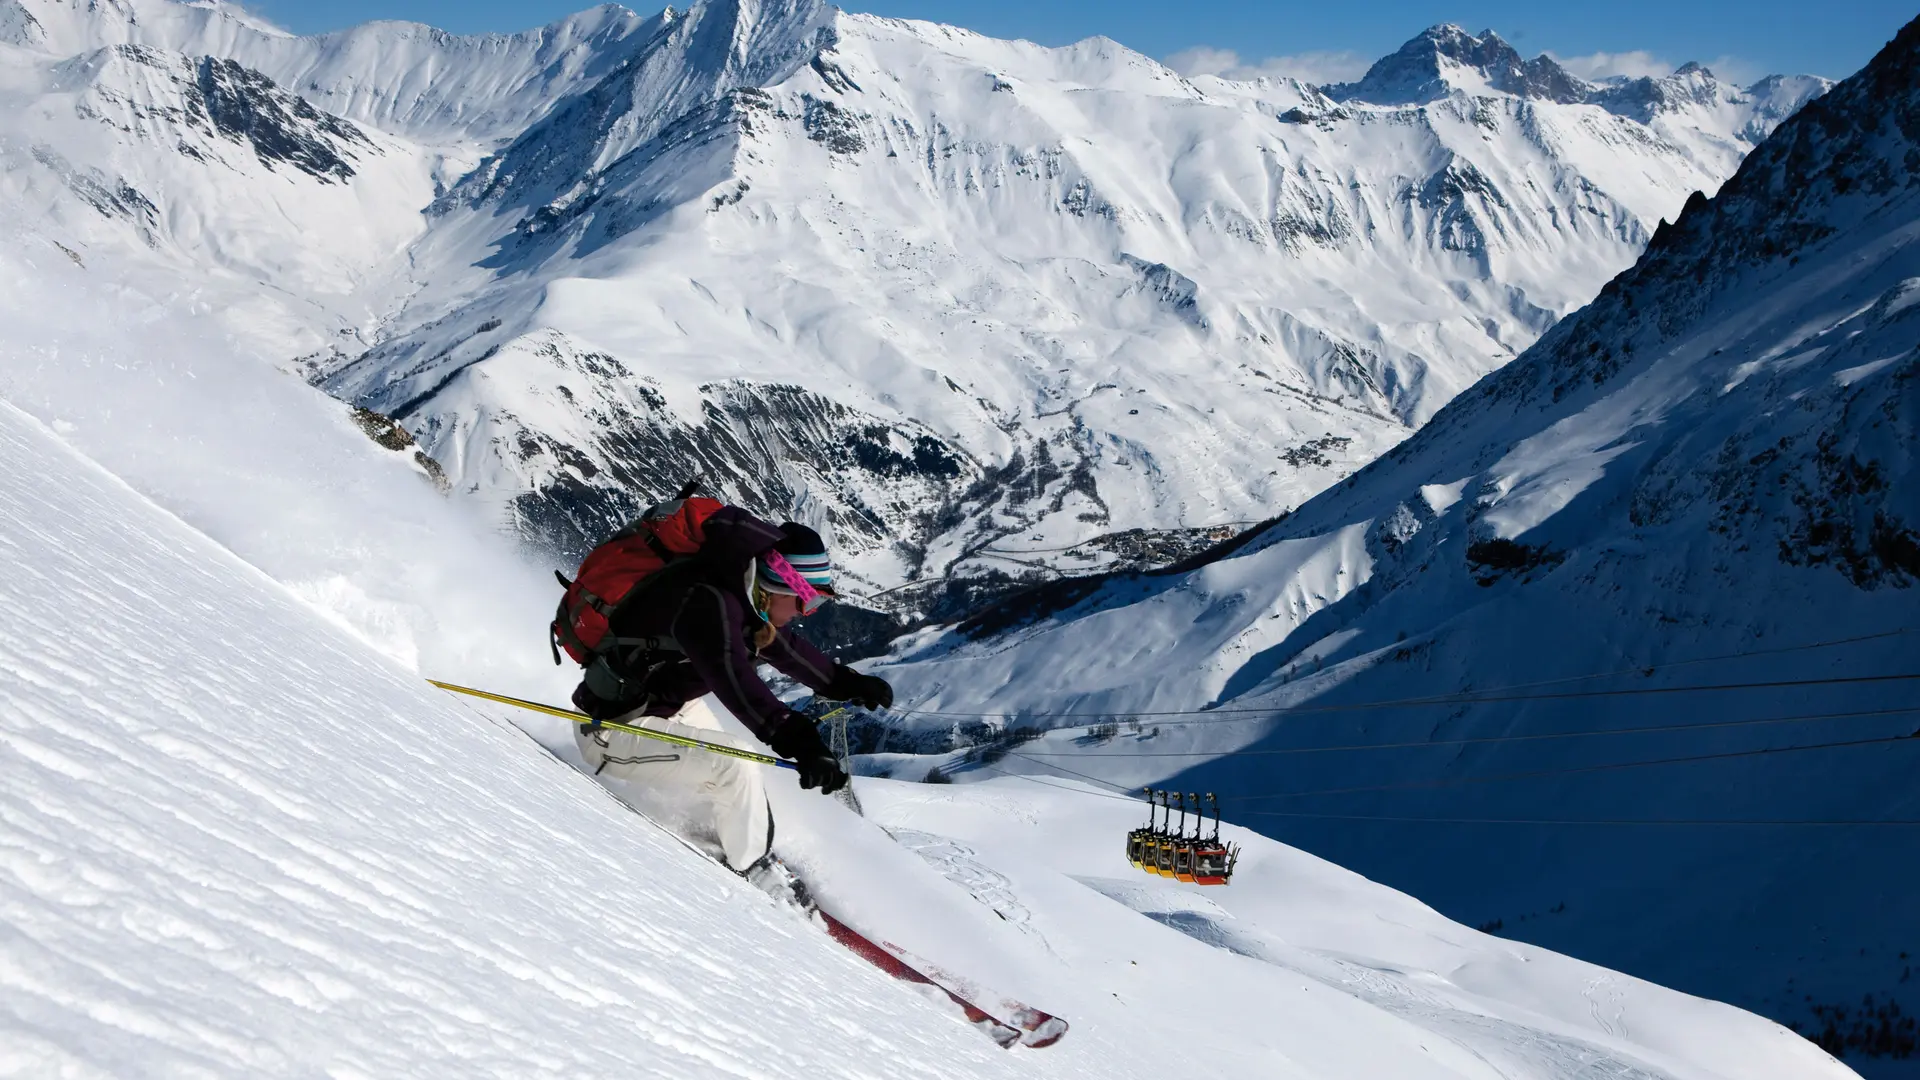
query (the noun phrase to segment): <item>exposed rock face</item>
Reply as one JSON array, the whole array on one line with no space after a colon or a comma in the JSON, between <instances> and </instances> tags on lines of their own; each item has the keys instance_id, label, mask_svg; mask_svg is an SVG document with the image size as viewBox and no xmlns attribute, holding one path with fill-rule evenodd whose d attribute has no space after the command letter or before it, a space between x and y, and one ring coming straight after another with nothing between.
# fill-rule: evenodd
<instances>
[{"instance_id":1,"label":"exposed rock face","mask_svg":"<svg viewBox=\"0 0 1920 1080\"><path fill-rule=\"evenodd\" d=\"M304 101L285 92L265 76L229 60L203 56L198 63L197 91L198 105L215 130L232 139L249 143L262 162L271 166L284 163L316 177L344 181L355 175L347 157L356 147L364 152L372 145L351 123L318 111Z\"/></svg>"},{"instance_id":2,"label":"exposed rock face","mask_svg":"<svg viewBox=\"0 0 1920 1080\"><path fill-rule=\"evenodd\" d=\"M351 415L356 426L378 445L385 449L399 453L412 452L412 459L432 483L445 494L451 486L444 471L437 461L418 448L411 433L391 418L364 408L352 406Z\"/></svg>"},{"instance_id":3,"label":"exposed rock face","mask_svg":"<svg viewBox=\"0 0 1920 1080\"><path fill-rule=\"evenodd\" d=\"M378 153L372 141L352 123L318 110L262 74L230 60L210 56L192 57L140 44L113 45L67 60L54 69L55 87L76 94L75 111L83 119L105 124L134 137L205 163L217 155L207 140L216 139L248 147L268 169L290 168L326 182L345 182L356 174L350 162L357 156Z\"/></svg>"},{"instance_id":4,"label":"exposed rock face","mask_svg":"<svg viewBox=\"0 0 1920 1080\"><path fill-rule=\"evenodd\" d=\"M1376 62L1358 82L1327 87L1328 94L1338 100L1357 100L1380 104L1398 104L1428 101L1451 93L1450 68L1475 73L1493 89L1523 97L1568 104L1588 101L1593 93L1591 86L1572 76L1546 55L1525 61L1515 49L1490 29L1477 37L1451 24L1432 27L1401 47L1397 52Z\"/></svg>"},{"instance_id":5,"label":"exposed rock face","mask_svg":"<svg viewBox=\"0 0 1920 1080\"><path fill-rule=\"evenodd\" d=\"M0 40L10 44L31 48L43 45L47 39L47 31L38 19L17 0L0 0Z\"/></svg>"},{"instance_id":6,"label":"exposed rock face","mask_svg":"<svg viewBox=\"0 0 1920 1080\"><path fill-rule=\"evenodd\" d=\"M1746 133L1756 142L1807 99L1825 89L1824 80L1774 75L1743 89L1723 83L1705 66L1689 61L1666 77L1618 77L1591 84L1570 74L1546 54L1528 60L1491 29L1475 37L1456 25L1444 24L1430 28L1372 66L1359 81L1325 87L1323 92L1333 101L1394 105L1422 104L1460 94L1471 97L1493 90L1523 99L1567 105L1592 104L1646 125L1686 109L1742 100L1756 104L1757 126ZM1294 110L1291 122L1305 122L1332 116L1329 112Z\"/></svg>"}]
</instances>

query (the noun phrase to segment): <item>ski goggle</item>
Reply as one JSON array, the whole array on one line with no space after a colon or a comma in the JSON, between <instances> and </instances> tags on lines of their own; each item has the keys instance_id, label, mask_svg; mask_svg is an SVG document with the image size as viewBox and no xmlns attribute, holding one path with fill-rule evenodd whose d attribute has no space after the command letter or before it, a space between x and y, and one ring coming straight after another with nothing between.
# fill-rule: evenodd
<instances>
[{"instance_id":1,"label":"ski goggle","mask_svg":"<svg viewBox=\"0 0 1920 1080\"><path fill-rule=\"evenodd\" d=\"M765 566L789 588L798 600L803 615L811 615L831 598L809 582L779 552L768 550L762 557Z\"/></svg>"}]
</instances>

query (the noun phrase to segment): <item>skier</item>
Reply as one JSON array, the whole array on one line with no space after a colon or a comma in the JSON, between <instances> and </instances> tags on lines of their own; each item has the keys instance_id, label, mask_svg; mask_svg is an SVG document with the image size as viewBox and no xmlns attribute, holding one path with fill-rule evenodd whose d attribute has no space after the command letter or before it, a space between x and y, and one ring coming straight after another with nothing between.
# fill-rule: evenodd
<instances>
[{"instance_id":1,"label":"skier","mask_svg":"<svg viewBox=\"0 0 1920 1080\"><path fill-rule=\"evenodd\" d=\"M755 736L796 765L801 787L832 794L849 779L811 720L783 703L757 674L762 661L829 699L848 701L870 708L890 707L894 692L885 680L834 662L786 626L796 617L812 613L834 595L827 547L815 530L795 522L771 525L743 510L707 500L685 499L649 510L646 521L690 521L698 550L666 562L606 612L607 641L592 655L573 698L575 706L598 721L651 716L710 731L719 727L708 712L688 705L709 692ZM576 731L581 753L596 776L622 782L617 793L742 871L765 856L771 842L771 823L759 768L706 752L678 752L637 736L590 725ZM632 526L611 540L640 535L651 545L655 541Z\"/></svg>"}]
</instances>

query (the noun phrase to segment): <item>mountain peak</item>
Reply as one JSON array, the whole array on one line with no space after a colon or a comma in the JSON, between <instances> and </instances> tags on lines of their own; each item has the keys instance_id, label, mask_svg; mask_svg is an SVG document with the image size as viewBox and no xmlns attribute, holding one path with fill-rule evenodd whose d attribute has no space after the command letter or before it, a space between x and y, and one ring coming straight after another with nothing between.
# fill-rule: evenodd
<instances>
[{"instance_id":1,"label":"mountain peak","mask_svg":"<svg viewBox=\"0 0 1920 1080\"><path fill-rule=\"evenodd\" d=\"M1399 53L1431 51L1460 63L1478 67L1489 67L1496 64L1520 62L1522 58L1514 48L1491 29L1483 30L1478 36L1468 33L1461 25L1448 23L1431 26L1403 45Z\"/></svg>"},{"instance_id":2,"label":"mountain peak","mask_svg":"<svg viewBox=\"0 0 1920 1080\"><path fill-rule=\"evenodd\" d=\"M470 198L528 200L554 208L556 200L576 198L599 182L606 168L675 124L712 131L729 123L727 110L715 108L735 91L776 85L832 47L837 35L834 24L837 10L823 0L702 0L670 17L662 16L661 31L591 87L564 102L461 182Z\"/></svg>"},{"instance_id":3,"label":"mountain peak","mask_svg":"<svg viewBox=\"0 0 1920 1080\"><path fill-rule=\"evenodd\" d=\"M1526 61L1516 49L1489 28L1474 36L1455 24L1438 24L1421 32L1394 53L1374 63L1360 81L1327 88L1329 95L1341 100L1357 100L1379 104L1411 104L1443 98L1458 89L1471 93L1494 91L1567 103L1584 100L1592 90L1545 55Z\"/></svg>"},{"instance_id":4,"label":"mountain peak","mask_svg":"<svg viewBox=\"0 0 1920 1080\"><path fill-rule=\"evenodd\" d=\"M227 0L88 0L84 4L59 0L0 0L0 42L67 55L112 44L138 43L181 51L193 51L208 41L249 33L271 38L287 38L287 32Z\"/></svg>"}]
</instances>

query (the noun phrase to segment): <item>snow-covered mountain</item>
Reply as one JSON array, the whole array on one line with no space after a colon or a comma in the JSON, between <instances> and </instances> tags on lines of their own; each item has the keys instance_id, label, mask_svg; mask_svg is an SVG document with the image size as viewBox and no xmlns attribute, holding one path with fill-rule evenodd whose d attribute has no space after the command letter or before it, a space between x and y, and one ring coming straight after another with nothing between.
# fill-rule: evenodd
<instances>
[{"instance_id":1,"label":"snow-covered mountain","mask_svg":"<svg viewBox=\"0 0 1920 1080\"><path fill-rule=\"evenodd\" d=\"M138 44L167 51L219 55L269 75L327 112L435 145L454 145L467 138L486 145L512 137L561 99L591 85L620 63L631 48L628 40L658 27L659 19L645 19L616 4L602 5L548 26L518 34L454 35L421 24L381 21L322 35L294 37L225 0L0 0L0 42L55 55L73 55L113 45Z\"/></svg>"},{"instance_id":2,"label":"snow-covered mountain","mask_svg":"<svg viewBox=\"0 0 1920 1080\"><path fill-rule=\"evenodd\" d=\"M1692 190L1713 190L1765 131L1825 87L1817 78L1774 78L1741 90L1692 65L1665 79L1596 87L1519 56L1496 36L1436 27L1349 87L1189 80L1104 38L1054 50L930 24L849 15L813 0L719 0L645 19L608 5L523 35L463 37L391 22L306 39L281 34L228 5L167 0L4 0L12 105L0 133L23 166L7 178L68 227L79 257L126 257L191 286L266 358L292 361L334 393L401 419L465 489L565 552L693 471L738 501L830 525L870 585L1156 562L1299 501L1396 443L1464 387L1509 359L1626 265ZM262 95L297 95L330 124L275 111L275 138L330 141L352 175L304 173L281 160L214 164L89 102L71 73L97 70L90 92L169 117L193 116L190 85L144 90L152 65L198 72L213 57ZM223 132L220 152L245 159L247 140Z\"/></svg>"},{"instance_id":3,"label":"snow-covered mountain","mask_svg":"<svg viewBox=\"0 0 1920 1080\"><path fill-rule=\"evenodd\" d=\"M143 291L138 272L78 266L13 205L0 207L0 771L0 1061L17 1076L358 1074L390 1077L1147 1078L1190 1069L1201 1030L1211 1075L1541 1080L1593 1072L1650 1080L1845 1078L1849 1071L1762 1017L1454 924L1419 902L1304 853L1229 825L1246 850L1232 889L1205 891L1134 874L1116 842L1137 821L1135 804L1019 780L962 788L858 780L865 820L773 773L779 849L844 916L971 975L985 965L1073 1023L1057 1047L1006 1051L636 815L496 716L477 715L422 682L424 672L552 698L566 686L537 652L545 573L465 519L408 458L357 432L345 407L223 341L216 318ZM565 748L560 722L528 733Z\"/></svg>"},{"instance_id":4,"label":"snow-covered mountain","mask_svg":"<svg viewBox=\"0 0 1920 1080\"><path fill-rule=\"evenodd\" d=\"M1867 1059L1911 1051L1920 826L1920 700L1915 593L1920 574L1920 22L1913 23L1866 67L1778 128L1713 198L1697 197L1595 301L1445 407L1413 438L1296 512L1179 572L1070 582L957 632L929 635L904 648L892 674L921 715L922 735L867 750L928 750L995 730L994 746L945 759L956 779L977 768L1217 791L1239 819L1423 896L1456 917L1762 1011ZM871 760L904 774L926 763L884 754Z\"/></svg>"}]
</instances>

